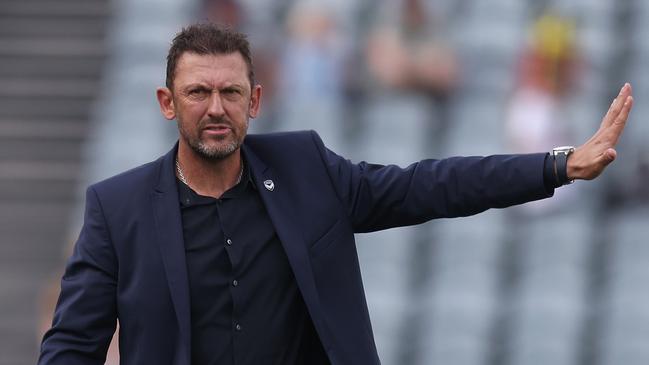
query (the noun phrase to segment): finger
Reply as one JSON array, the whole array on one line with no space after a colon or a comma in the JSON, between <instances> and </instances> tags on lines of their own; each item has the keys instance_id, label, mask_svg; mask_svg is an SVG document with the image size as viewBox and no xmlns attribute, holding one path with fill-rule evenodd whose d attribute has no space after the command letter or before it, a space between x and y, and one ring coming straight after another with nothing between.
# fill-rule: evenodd
<instances>
[{"instance_id":1,"label":"finger","mask_svg":"<svg viewBox=\"0 0 649 365\"><path fill-rule=\"evenodd\" d=\"M633 105L634 100L632 96L627 96L627 97L624 103L621 111L615 119L614 123L612 124L616 125L625 124L628 118L628 116Z\"/></svg>"},{"instance_id":2,"label":"finger","mask_svg":"<svg viewBox=\"0 0 649 365\"><path fill-rule=\"evenodd\" d=\"M620 89L618 93L611 103L605 115L605 118L611 115L611 114L615 107L619 104L620 96L621 95L626 84L620 88Z\"/></svg>"},{"instance_id":3,"label":"finger","mask_svg":"<svg viewBox=\"0 0 649 365\"><path fill-rule=\"evenodd\" d=\"M619 99L619 95L614 98L609 107L603 118L601 123L601 127L604 127L606 123L607 120L609 119L614 107Z\"/></svg>"},{"instance_id":4,"label":"finger","mask_svg":"<svg viewBox=\"0 0 649 365\"><path fill-rule=\"evenodd\" d=\"M612 162L616 159L617 155L616 149L610 148L603 153L603 160L606 161L606 165L610 164Z\"/></svg>"},{"instance_id":5,"label":"finger","mask_svg":"<svg viewBox=\"0 0 649 365\"><path fill-rule=\"evenodd\" d=\"M621 89L618 95L614 100L602 121L601 126L606 127L612 124L617 116L621 111L623 107L625 101L628 96L630 96L632 91L630 83L625 83Z\"/></svg>"},{"instance_id":6,"label":"finger","mask_svg":"<svg viewBox=\"0 0 649 365\"><path fill-rule=\"evenodd\" d=\"M607 166L615 160L617 156L617 152L612 148L610 148L605 151L599 156L597 158L594 163L593 168L584 178L587 180L593 179L600 175Z\"/></svg>"},{"instance_id":7,"label":"finger","mask_svg":"<svg viewBox=\"0 0 649 365\"><path fill-rule=\"evenodd\" d=\"M617 108L619 108L621 98L620 98L625 90L627 83L625 83L620 89L617 96L614 98L605 116L606 117L607 117L613 114L613 111Z\"/></svg>"},{"instance_id":8,"label":"finger","mask_svg":"<svg viewBox=\"0 0 649 365\"><path fill-rule=\"evenodd\" d=\"M609 127L611 135L610 135L612 146L616 145L620 136L626 125L630 111L633 105L633 96L628 96L624 103L621 111L614 120L610 128Z\"/></svg>"}]
</instances>

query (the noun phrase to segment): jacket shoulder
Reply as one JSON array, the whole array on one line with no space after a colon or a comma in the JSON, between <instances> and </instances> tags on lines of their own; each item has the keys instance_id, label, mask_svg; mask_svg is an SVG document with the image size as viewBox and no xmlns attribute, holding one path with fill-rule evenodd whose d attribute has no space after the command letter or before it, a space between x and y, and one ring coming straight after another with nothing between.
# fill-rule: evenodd
<instances>
[{"instance_id":1,"label":"jacket shoulder","mask_svg":"<svg viewBox=\"0 0 649 365\"><path fill-rule=\"evenodd\" d=\"M302 131L297 131L281 132L261 134L251 134L246 137L245 143L254 148L255 147L288 148L302 146L306 144L313 144L314 141L322 143L317 133L312 130L304 130Z\"/></svg>"},{"instance_id":2,"label":"jacket shoulder","mask_svg":"<svg viewBox=\"0 0 649 365\"><path fill-rule=\"evenodd\" d=\"M90 185L89 189L95 190L100 195L108 194L112 195L116 192L123 196L129 196L129 194L143 188L149 189L156 183L163 157L161 157L153 161L136 167L103 180Z\"/></svg>"},{"instance_id":3,"label":"jacket shoulder","mask_svg":"<svg viewBox=\"0 0 649 365\"><path fill-rule=\"evenodd\" d=\"M263 158L271 158L275 156L279 158L289 158L293 161L303 158L307 158L317 151L321 155L326 149L324 144L317 133L311 129L307 131L297 131L250 135L246 136L245 144L259 156Z\"/></svg>"}]
</instances>

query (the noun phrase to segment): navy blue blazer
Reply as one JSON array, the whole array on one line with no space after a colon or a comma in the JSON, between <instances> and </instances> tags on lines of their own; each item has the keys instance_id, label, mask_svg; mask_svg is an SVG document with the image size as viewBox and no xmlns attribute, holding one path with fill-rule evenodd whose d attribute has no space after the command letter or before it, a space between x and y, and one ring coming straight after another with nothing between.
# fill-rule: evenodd
<instances>
[{"instance_id":1,"label":"navy blue blazer","mask_svg":"<svg viewBox=\"0 0 649 365\"><path fill-rule=\"evenodd\" d=\"M276 134L248 136L242 147L259 192L287 255L298 285L323 346L333 365L379 364L366 303L353 234L421 223L434 218L473 215L489 208L504 207L550 196L543 183L544 154L463 157L420 161L405 168L364 163L355 164L327 150L315 132L293 132ZM52 327L44 336L39 364L102 364L118 318L120 326L119 344L122 364L190 365L190 303L179 202L174 167L176 147L160 159L90 186L87 190L84 224L62 279L60 297L56 308ZM263 186L265 180L273 180L273 191Z\"/></svg>"}]
</instances>

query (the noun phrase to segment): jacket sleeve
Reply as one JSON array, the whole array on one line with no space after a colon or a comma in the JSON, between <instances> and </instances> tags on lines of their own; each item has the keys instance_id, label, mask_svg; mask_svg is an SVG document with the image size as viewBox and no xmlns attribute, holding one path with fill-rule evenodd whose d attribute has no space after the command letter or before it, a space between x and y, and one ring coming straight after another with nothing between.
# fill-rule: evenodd
<instances>
[{"instance_id":1,"label":"jacket sleeve","mask_svg":"<svg viewBox=\"0 0 649 365\"><path fill-rule=\"evenodd\" d=\"M333 184L356 232L367 232L396 227L417 224L436 218L467 216L479 213L491 208L502 208L552 196L554 191L546 189L543 178L544 153L520 155L498 155L483 157L455 157L439 160L430 159L417 162L403 168L393 165L382 165L363 162L355 164L337 155L326 148L316 133L311 133Z\"/></svg>"},{"instance_id":2,"label":"jacket sleeve","mask_svg":"<svg viewBox=\"0 0 649 365\"><path fill-rule=\"evenodd\" d=\"M61 283L61 291L54 315L52 326L44 336L38 365L53 364L76 365L104 364L107 350L116 327L116 299L117 265L116 255L109 236L100 202L94 189L90 186L86 193L86 206L83 226L72 255L67 264Z\"/></svg>"}]
</instances>

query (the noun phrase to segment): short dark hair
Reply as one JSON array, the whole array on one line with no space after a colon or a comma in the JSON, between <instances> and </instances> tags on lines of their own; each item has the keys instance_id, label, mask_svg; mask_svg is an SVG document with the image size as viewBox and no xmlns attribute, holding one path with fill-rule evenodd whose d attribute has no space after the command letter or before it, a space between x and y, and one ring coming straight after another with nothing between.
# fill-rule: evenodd
<instances>
[{"instance_id":1,"label":"short dark hair","mask_svg":"<svg viewBox=\"0 0 649 365\"><path fill-rule=\"evenodd\" d=\"M189 52L201 55L213 55L228 54L239 52L246 63L248 70L248 76L251 87L254 86L254 72L249 42L245 34L235 31L230 28L207 22L205 23L196 23L183 28L174 38L167 56L166 81L166 85L170 90L172 88L178 61L183 53Z\"/></svg>"}]
</instances>

